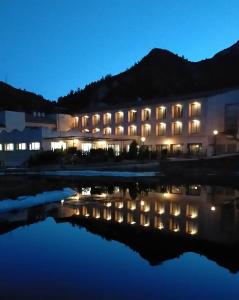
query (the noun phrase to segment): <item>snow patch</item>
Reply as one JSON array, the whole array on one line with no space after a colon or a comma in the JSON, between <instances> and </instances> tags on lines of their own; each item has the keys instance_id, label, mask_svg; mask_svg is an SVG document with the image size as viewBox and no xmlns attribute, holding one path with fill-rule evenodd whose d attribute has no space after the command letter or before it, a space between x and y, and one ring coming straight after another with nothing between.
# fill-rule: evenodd
<instances>
[{"instance_id":1,"label":"snow patch","mask_svg":"<svg viewBox=\"0 0 239 300\"><path fill-rule=\"evenodd\" d=\"M34 196L21 196L16 199L17 200L9 199L8 199L0 201L0 213L9 211L13 210L17 210L31 207L41 205L48 203L60 201L63 199L68 198L76 194L76 191L70 188L64 188L63 190L49 191L38 194Z\"/></svg>"},{"instance_id":2,"label":"snow patch","mask_svg":"<svg viewBox=\"0 0 239 300\"><path fill-rule=\"evenodd\" d=\"M112 177L153 177L158 175L158 172L135 172L115 171L92 171L88 170L82 171L76 171L73 170L69 171L48 171L42 172L42 175L51 176L88 176L95 177L93 176L99 177L97 176Z\"/></svg>"}]
</instances>

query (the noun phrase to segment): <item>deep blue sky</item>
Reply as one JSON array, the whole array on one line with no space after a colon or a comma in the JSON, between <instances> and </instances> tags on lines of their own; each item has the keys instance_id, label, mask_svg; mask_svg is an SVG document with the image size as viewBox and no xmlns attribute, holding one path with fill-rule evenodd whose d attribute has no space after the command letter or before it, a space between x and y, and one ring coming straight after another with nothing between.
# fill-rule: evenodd
<instances>
[{"instance_id":1,"label":"deep blue sky","mask_svg":"<svg viewBox=\"0 0 239 300\"><path fill-rule=\"evenodd\" d=\"M71 90L96 80L107 74L116 74L126 69L142 58L153 48L165 48L194 61L210 57L239 40L239 0L120 0L0 0L0 79L20 88L24 88L40 94L49 99L55 99Z\"/></svg>"}]
</instances>

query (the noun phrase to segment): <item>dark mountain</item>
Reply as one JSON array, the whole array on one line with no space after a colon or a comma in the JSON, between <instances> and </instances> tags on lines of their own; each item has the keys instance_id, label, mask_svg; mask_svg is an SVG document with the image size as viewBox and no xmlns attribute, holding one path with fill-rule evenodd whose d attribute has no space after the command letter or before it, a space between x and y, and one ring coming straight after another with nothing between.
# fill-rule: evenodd
<instances>
[{"instance_id":1,"label":"dark mountain","mask_svg":"<svg viewBox=\"0 0 239 300\"><path fill-rule=\"evenodd\" d=\"M239 40L236 44L218 53L211 58L197 62L192 62L169 51L160 49L153 49L142 60L126 71L114 76L108 75L100 80L87 85L83 90L72 91L67 95L58 99L58 103L52 102L45 99L41 96L24 90L18 89L0 81L0 109L33 111L33 110L50 112L57 109L66 112L78 112L85 109L98 109L110 107L118 104L122 105L130 103L133 105L140 101L143 103L156 98L165 102L165 97L177 96L225 89L239 86Z\"/></svg>"},{"instance_id":2,"label":"dark mountain","mask_svg":"<svg viewBox=\"0 0 239 300\"><path fill-rule=\"evenodd\" d=\"M12 86L0 81L0 110L28 111L30 112L33 111L39 111L50 112L54 110L55 105L56 104L52 102L44 99L41 95L37 95L31 92L30 92L12 87Z\"/></svg>"},{"instance_id":3,"label":"dark mountain","mask_svg":"<svg viewBox=\"0 0 239 300\"><path fill-rule=\"evenodd\" d=\"M124 72L114 76L109 75L99 81L89 84L82 90L78 90L58 99L60 105L66 107L73 111L78 111L82 109L88 109L97 107L102 108L117 104L132 103L136 102L140 99L143 102L153 98L158 98L182 95L205 91L220 90L239 86L239 41L232 46L218 53L210 59L203 60L199 62L191 62L169 51L160 49L154 49L139 62L128 70Z\"/></svg>"}]
</instances>

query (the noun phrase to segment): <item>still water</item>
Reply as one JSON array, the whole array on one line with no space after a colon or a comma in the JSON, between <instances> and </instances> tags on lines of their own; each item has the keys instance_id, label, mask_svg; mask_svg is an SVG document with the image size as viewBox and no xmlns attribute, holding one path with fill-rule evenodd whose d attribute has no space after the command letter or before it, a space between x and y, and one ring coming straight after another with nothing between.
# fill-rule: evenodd
<instances>
[{"instance_id":1,"label":"still water","mask_svg":"<svg viewBox=\"0 0 239 300\"><path fill-rule=\"evenodd\" d=\"M238 202L239 190L215 186L189 185L155 185L150 187L138 184L103 185L78 183L74 186L78 194L61 202L0 214L0 299L152 299L239 299L239 207Z\"/></svg>"}]
</instances>

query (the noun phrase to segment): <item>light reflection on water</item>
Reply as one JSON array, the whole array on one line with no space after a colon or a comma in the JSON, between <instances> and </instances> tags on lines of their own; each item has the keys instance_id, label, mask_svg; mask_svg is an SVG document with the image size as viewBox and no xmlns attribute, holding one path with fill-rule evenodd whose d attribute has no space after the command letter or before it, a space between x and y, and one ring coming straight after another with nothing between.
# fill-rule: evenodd
<instances>
[{"instance_id":1,"label":"light reflection on water","mask_svg":"<svg viewBox=\"0 0 239 300\"><path fill-rule=\"evenodd\" d=\"M174 186L170 185L163 185L151 187L135 185L126 186L78 186L78 195L62 203L54 203L43 206L1 215L0 220L0 264L1 268L0 279L0 299L50 299L54 297L61 299L207 299L238 299L239 293L239 246L239 213L237 200L239 191L229 188L195 185Z\"/></svg>"}]
</instances>

